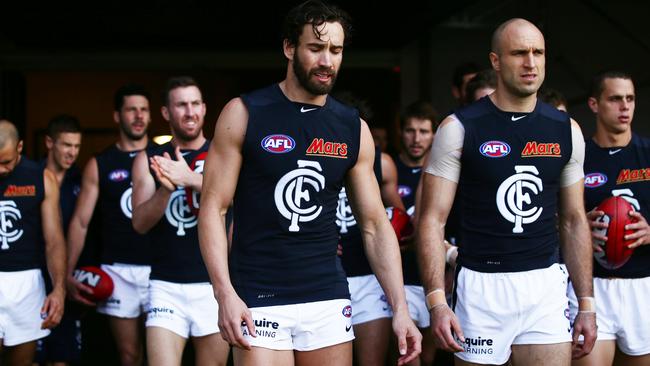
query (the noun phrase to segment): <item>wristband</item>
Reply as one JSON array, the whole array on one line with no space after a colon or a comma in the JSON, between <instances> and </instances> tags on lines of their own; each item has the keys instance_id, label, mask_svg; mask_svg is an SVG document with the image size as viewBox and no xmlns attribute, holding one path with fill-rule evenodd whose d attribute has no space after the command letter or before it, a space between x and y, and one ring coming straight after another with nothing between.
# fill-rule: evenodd
<instances>
[{"instance_id":1,"label":"wristband","mask_svg":"<svg viewBox=\"0 0 650 366\"><path fill-rule=\"evenodd\" d=\"M442 305L447 305L444 290L439 288L428 293L425 298L425 301L428 311L430 311L435 307Z\"/></svg>"},{"instance_id":2,"label":"wristband","mask_svg":"<svg viewBox=\"0 0 650 366\"><path fill-rule=\"evenodd\" d=\"M595 305L595 301L594 297L578 297L578 306L579 312L584 313L595 313L596 311Z\"/></svg>"},{"instance_id":3,"label":"wristband","mask_svg":"<svg viewBox=\"0 0 650 366\"><path fill-rule=\"evenodd\" d=\"M454 254L458 252L458 247L452 245L446 252L446 263L451 264L450 262L451 258Z\"/></svg>"}]
</instances>

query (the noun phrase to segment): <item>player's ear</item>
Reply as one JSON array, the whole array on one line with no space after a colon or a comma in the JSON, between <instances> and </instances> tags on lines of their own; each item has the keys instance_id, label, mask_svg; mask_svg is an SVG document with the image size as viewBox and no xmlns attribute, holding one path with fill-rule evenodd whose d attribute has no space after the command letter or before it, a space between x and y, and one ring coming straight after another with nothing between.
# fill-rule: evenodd
<instances>
[{"instance_id":1,"label":"player's ear","mask_svg":"<svg viewBox=\"0 0 650 366\"><path fill-rule=\"evenodd\" d=\"M119 124L120 120L120 118L119 111L114 111L113 114L113 118L114 122Z\"/></svg>"},{"instance_id":2,"label":"player's ear","mask_svg":"<svg viewBox=\"0 0 650 366\"><path fill-rule=\"evenodd\" d=\"M170 117L168 108L166 106L162 106L161 109L161 113L163 117L166 121L170 121Z\"/></svg>"},{"instance_id":3,"label":"player's ear","mask_svg":"<svg viewBox=\"0 0 650 366\"><path fill-rule=\"evenodd\" d=\"M598 101L593 97L589 97L587 103L589 107L593 113L598 113Z\"/></svg>"},{"instance_id":4,"label":"player's ear","mask_svg":"<svg viewBox=\"0 0 650 366\"><path fill-rule=\"evenodd\" d=\"M499 71L500 69L500 63L499 56L494 52L490 52L489 57L490 61L492 66L495 71Z\"/></svg>"},{"instance_id":5,"label":"player's ear","mask_svg":"<svg viewBox=\"0 0 650 366\"><path fill-rule=\"evenodd\" d=\"M46 149L51 150L54 144L54 140L49 136L46 135L45 138Z\"/></svg>"},{"instance_id":6,"label":"player's ear","mask_svg":"<svg viewBox=\"0 0 650 366\"><path fill-rule=\"evenodd\" d=\"M19 155L20 153L21 155L23 148L23 142L24 141L20 140L17 145L16 149Z\"/></svg>"},{"instance_id":7,"label":"player's ear","mask_svg":"<svg viewBox=\"0 0 650 366\"><path fill-rule=\"evenodd\" d=\"M296 45L290 43L289 39L284 39L283 44L283 50L285 57L289 60L293 61L294 55L296 49Z\"/></svg>"}]
</instances>

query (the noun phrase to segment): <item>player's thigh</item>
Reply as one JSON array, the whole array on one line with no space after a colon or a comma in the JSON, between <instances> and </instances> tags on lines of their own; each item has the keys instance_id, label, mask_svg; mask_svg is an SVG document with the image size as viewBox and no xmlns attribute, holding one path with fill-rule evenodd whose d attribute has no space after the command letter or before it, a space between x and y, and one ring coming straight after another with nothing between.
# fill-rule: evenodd
<instances>
[{"instance_id":1,"label":"player's thigh","mask_svg":"<svg viewBox=\"0 0 650 366\"><path fill-rule=\"evenodd\" d=\"M352 366L352 342L351 341L310 351L295 351L295 366Z\"/></svg>"},{"instance_id":2,"label":"player's thigh","mask_svg":"<svg viewBox=\"0 0 650 366\"><path fill-rule=\"evenodd\" d=\"M613 365L616 366L645 366L650 365L650 354L641 355L635 356L628 355L624 353L617 349L616 352Z\"/></svg>"},{"instance_id":3,"label":"player's thigh","mask_svg":"<svg viewBox=\"0 0 650 366\"><path fill-rule=\"evenodd\" d=\"M457 357L454 357L454 365L457 366L490 366L488 365L478 363L474 363L466 361L463 360ZM505 365L509 365L507 361Z\"/></svg>"},{"instance_id":4,"label":"player's thigh","mask_svg":"<svg viewBox=\"0 0 650 366\"><path fill-rule=\"evenodd\" d=\"M422 362L420 363L423 365L432 365L435 358L436 353L436 349L432 332L430 327L427 328L421 328L420 331L423 336L422 343L422 351L419 358Z\"/></svg>"},{"instance_id":5,"label":"player's thigh","mask_svg":"<svg viewBox=\"0 0 650 366\"><path fill-rule=\"evenodd\" d=\"M3 358L1 363L2 365L17 366L27 366L32 364L35 354L37 346L36 341L30 341L21 344L9 347L5 347L2 354Z\"/></svg>"},{"instance_id":6,"label":"player's thigh","mask_svg":"<svg viewBox=\"0 0 650 366\"><path fill-rule=\"evenodd\" d=\"M512 347L512 351L511 362L513 366L542 365L555 366L569 366L571 363L571 343L567 342L562 343L548 344L536 344L514 345Z\"/></svg>"},{"instance_id":7,"label":"player's thigh","mask_svg":"<svg viewBox=\"0 0 650 366\"><path fill-rule=\"evenodd\" d=\"M290 366L294 365L294 352L291 350L272 350L267 348L257 347L252 347L252 350L245 350L238 348L233 348L233 358L235 366Z\"/></svg>"},{"instance_id":8,"label":"player's thigh","mask_svg":"<svg viewBox=\"0 0 650 366\"><path fill-rule=\"evenodd\" d=\"M603 340L601 341L596 341L594 347L590 353L581 359L572 361L572 366L611 366L614 360L615 355L616 351L616 345L614 340Z\"/></svg>"},{"instance_id":9,"label":"player's thigh","mask_svg":"<svg viewBox=\"0 0 650 366\"><path fill-rule=\"evenodd\" d=\"M143 326L143 322L141 318L121 318L112 316L108 316L109 324L119 350L126 349L138 349L142 346Z\"/></svg>"},{"instance_id":10,"label":"player's thigh","mask_svg":"<svg viewBox=\"0 0 650 366\"><path fill-rule=\"evenodd\" d=\"M146 333L147 355L150 365L165 366L177 366L181 364L183 350L187 339L170 330L156 326L146 327Z\"/></svg>"},{"instance_id":11,"label":"player's thigh","mask_svg":"<svg viewBox=\"0 0 650 366\"><path fill-rule=\"evenodd\" d=\"M230 350L230 346L222 337L220 333L214 333L209 335L198 337L193 337L192 340L194 346L195 352L196 365L226 365Z\"/></svg>"},{"instance_id":12,"label":"player's thigh","mask_svg":"<svg viewBox=\"0 0 650 366\"><path fill-rule=\"evenodd\" d=\"M354 356L359 366L368 366L375 365L382 366L385 364L391 329L391 318L383 318L354 325L355 338L354 343Z\"/></svg>"}]
</instances>

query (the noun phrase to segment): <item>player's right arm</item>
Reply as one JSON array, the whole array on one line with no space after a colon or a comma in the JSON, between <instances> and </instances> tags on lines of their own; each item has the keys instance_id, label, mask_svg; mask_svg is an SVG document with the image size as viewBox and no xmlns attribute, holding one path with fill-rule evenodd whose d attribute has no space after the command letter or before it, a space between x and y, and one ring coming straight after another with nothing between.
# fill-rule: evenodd
<instances>
[{"instance_id":1,"label":"player's right arm","mask_svg":"<svg viewBox=\"0 0 650 366\"><path fill-rule=\"evenodd\" d=\"M75 210L70 222L68 230L67 243L68 272L66 282L69 297L76 301L92 306L95 304L80 296L79 291L83 291L88 293L92 293L91 289L77 281L73 276L80 255L84 247L88 229L96 204L99 194L99 178L97 160L93 157L87 163L83 173L81 187L76 204Z\"/></svg>"},{"instance_id":2,"label":"player's right arm","mask_svg":"<svg viewBox=\"0 0 650 366\"><path fill-rule=\"evenodd\" d=\"M398 175L396 166L392 158L387 154L382 152L380 160L382 173L382 181L380 185L380 190L383 203L387 207L395 207L406 211L406 210L398 192Z\"/></svg>"},{"instance_id":3,"label":"player's right arm","mask_svg":"<svg viewBox=\"0 0 650 366\"><path fill-rule=\"evenodd\" d=\"M447 117L439 127L421 183L422 188L421 207L415 210L419 211L416 229L416 244L423 286L427 295L427 306L430 310L431 322L431 329L436 343L439 348L452 352L464 350L454 339L454 333L460 340L464 341L463 334L456 316L446 303L444 293L445 286L444 282L445 260L444 228L453 203L460 171L460 150L462 146L464 131L459 121L452 117Z\"/></svg>"},{"instance_id":4,"label":"player's right arm","mask_svg":"<svg viewBox=\"0 0 650 366\"><path fill-rule=\"evenodd\" d=\"M246 322L250 335L255 336L254 324L250 310L237 294L230 280L228 265L228 243L225 225L226 212L233 198L243 160L242 151L248 120L248 112L243 102L239 97L230 101L223 109L216 124L214 136L205 161L198 227L200 248L212 284L215 297L219 304L219 327L223 338L232 345L244 349L251 349L250 343L244 338L241 328L242 322Z\"/></svg>"},{"instance_id":5,"label":"player's right arm","mask_svg":"<svg viewBox=\"0 0 650 366\"><path fill-rule=\"evenodd\" d=\"M141 234L145 234L162 218L169 199L175 188L168 180L162 178L158 172L156 172L158 178L161 183L160 187L156 189L155 181L149 169L150 165L146 150L139 152L134 161L132 168L132 181L133 185L132 204L132 224L135 231ZM151 162L152 169L157 169L155 163Z\"/></svg>"}]
</instances>

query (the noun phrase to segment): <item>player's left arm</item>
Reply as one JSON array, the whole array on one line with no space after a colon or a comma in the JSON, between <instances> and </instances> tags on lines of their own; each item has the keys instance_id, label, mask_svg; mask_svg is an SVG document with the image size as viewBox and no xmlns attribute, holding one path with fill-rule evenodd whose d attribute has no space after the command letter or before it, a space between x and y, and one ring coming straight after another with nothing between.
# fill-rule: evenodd
<instances>
[{"instance_id":1,"label":"player's left arm","mask_svg":"<svg viewBox=\"0 0 650 366\"><path fill-rule=\"evenodd\" d=\"M60 195L58 185L54 176L49 170L45 169L43 174L44 184L44 198L41 204L42 231L45 243L45 252L48 271L51 278L53 289L46 298L46 299L40 312L46 315L41 325L42 329L55 327L60 322L64 309L65 289L66 267L66 251L59 205L59 197Z\"/></svg>"},{"instance_id":2,"label":"player's left arm","mask_svg":"<svg viewBox=\"0 0 650 366\"><path fill-rule=\"evenodd\" d=\"M636 219L638 222L626 225L625 229L635 231L631 234L625 235L624 238L626 240L636 240L627 247L631 249L636 248L642 245L646 245L650 244L650 226L644 216L640 212L636 211L630 211L629 216Z\"/></svg>"},{"instance_id":3,"label":"player's left arm","mask_svg":"<svg viewBox=\"0 0 650 366\"><path fill-rule=\"evenodd\" d=\"M179 147L177 146L174 153L176 159L175 160L166 152L161 156L154 156L153 160L158 167L163 176L171 181L174 185L184 187L190 187L197 192L201 192L203 178L202 174L192 171L182 155Z\"/></svg>"},{"instance_id":4,"label":"player's left arm","mask_svg":"<svg viewBox=\"0 0 650 366\"><path fill-rule=\"evenodd\" d=\"M574 322L573 347L573 357L576 359L587 355L593 347L596 340L596 317L593 299L592 264L592 247L590 230L584 206L584 174L582 169L584 161L584 140L578 124L572 120L572 137L573 147L572 155L562 174L559 201L559 231L562 254L567 266L576 295L579 301L579 312ZM578 335L584 335L584 344L578 344Z\"/></svg>"},{"instance_id":5,"label":"player's left arm","mask_svg":"<svg viewBox=\"0 0 650 366\"><path fill-rule=\"evenodd\" d=\"M398 177L396 165L393 160L388 154L381 152L381 156L380 160L382 172L382 180L380 188L381 196L384 206L398 208L406 211L405 207L398 192Z\"/></svg>"},{"instance_id":6,"label":"player's left arm","mask_svg":"<svg viewBox=\"0 0 650 366\"><path fill-rule=\"evenodd\" d=\"M394 311L393 322L393 329L397 336L399 351L401 355L398 364L405 364L416 358L421 350L421 342L422 336L410 318L406 302L401 267L401 260L396 236L383 207L379 188L373 171L374 157L374 145L372 137L366 123L362 120L360 148L357 162L347 175L347 193L362 234L366 254L372 268Z\"/></svg>"}]
</instances>

